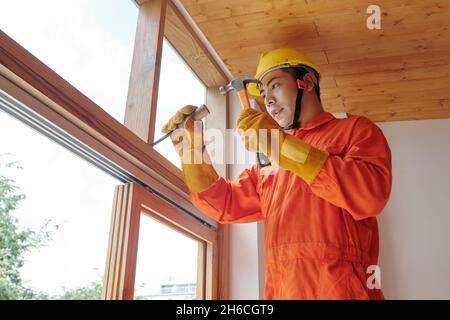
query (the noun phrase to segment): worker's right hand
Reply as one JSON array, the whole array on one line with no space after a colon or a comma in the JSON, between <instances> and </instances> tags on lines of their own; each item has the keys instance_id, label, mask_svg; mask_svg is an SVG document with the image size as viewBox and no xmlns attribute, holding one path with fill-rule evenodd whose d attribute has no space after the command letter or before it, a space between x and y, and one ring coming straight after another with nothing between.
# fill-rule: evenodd
<instances>
[{"instance_id":1,"label":"worker's right hand","mask_svg":"<svg viewBox=\"0 0 450 320\"><path fill-rule=\"evenodd\" d=\"M217 181L219 177L215 170L211 164L209 157L204 146L203 129L203 125L202 121L195 121L189 117L198 107L188 105L177 111L162 128L162 132L166 134L174 130L171 136L172 141L181 159L184 180L186 184L191 192L200 192L205 190Z\"/></svg>"},{"instance_id":2,"label":"worker's right hand","mask_svg":"<svg viewBox=\"0 0 450 320\"><path fill-rule=\"evenodd\" d=\"M187 162L189 157L193 156L195 151L196 154L201 153L204 145L203 136L203 125L202 121L194 121L190 116L194 113L197 108L197 106L187 105L177 111L162 128L162 132L166 134L173 131L170 137L177 152L181 157L183 162Z\"/></svg>"}]
</instances>

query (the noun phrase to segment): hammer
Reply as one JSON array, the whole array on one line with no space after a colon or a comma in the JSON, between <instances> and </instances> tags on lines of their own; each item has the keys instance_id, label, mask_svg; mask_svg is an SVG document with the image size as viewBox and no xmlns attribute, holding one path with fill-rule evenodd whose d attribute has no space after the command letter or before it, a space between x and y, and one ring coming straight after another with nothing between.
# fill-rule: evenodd
<instances>
[{"instance_id":1,"label":"hammer","mask_svg":"<svg viewBox=\"0 0 450 320\"><path fill-rule=\"evenodd\" d=\"M236 91L239 97L243 109L247 109L250 108L250 104L247 91L246 85L249 83L255 83L257 84L261 82L254 78L247 76L240 76L233 79L225 86L219 87L219 91L222 95L226 95L229 91ZM257 152L257 157L258 163L260 169L271 164L268 158L262 153Z\"/></svg>"},{"instance_id":2,"label":"hammer","mask_svg":"<svg viewBox=\"0 0 450 320\"><path fill-rule=\"evenodd\" d=\"M219 91L222 95L226 95L229 91L235 90L237 93L239 97L241 103L244 109L250 108L250 105L248 96L246 86L249 83L258 83L260 82L256 79L248 76L240 76L238 77L233 79L225 86L223 86L219 87Z\"/></svg>"}]
</instances>

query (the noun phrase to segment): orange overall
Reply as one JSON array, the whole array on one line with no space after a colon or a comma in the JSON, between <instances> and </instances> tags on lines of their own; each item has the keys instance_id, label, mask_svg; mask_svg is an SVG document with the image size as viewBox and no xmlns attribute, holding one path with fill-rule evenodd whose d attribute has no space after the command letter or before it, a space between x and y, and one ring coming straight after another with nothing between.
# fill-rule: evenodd
<instances>
[{"instance_id":1,"label":"orange overall","mask_svg":"<svg viewBox=\"0 0 450 320\"><path fill-rule=\"evenodd\" d=\"M262 174L256 165L242 172L236 180L231 181L220 178L205 191L190 194L192 201L200 210L221 223L264 221L266 274L265 299L383 299L383 293L377 286L367 286L374 271L368 273L368 266L377 265L378 255L378 228L376 218L388 201L392 182L390 149L382 132L377 126L364 117L354 117L347 119L336 119L332 114L325 112L316 117L303 128L296 129L292 134L312 146L329 152L329 156L318 175L310 186L292 172L279 168L267 167L262 170L273 170L272 174Z\"/></svg>"}]
</instances>

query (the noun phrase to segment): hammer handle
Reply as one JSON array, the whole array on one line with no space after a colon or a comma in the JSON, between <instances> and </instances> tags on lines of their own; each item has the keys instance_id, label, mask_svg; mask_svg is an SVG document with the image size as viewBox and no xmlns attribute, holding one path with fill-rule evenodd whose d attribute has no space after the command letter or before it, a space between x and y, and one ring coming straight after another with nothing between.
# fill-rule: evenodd
<instances>
[{"instance_id":1,"label":"hammer handle","mask_svg":"<svg viewBox=\"0 0 450 320\"><path fill-rule=\"evenodd\" d=\"M247 91L248 90L244 89L238 92L239 98L243 109L248 109L250 108L250 104ZM267 157L267 156L262 153L258 152L257 155L257 159L259 166L260 169L266 166L270 166L271 165L270 161Z\"/></svg>"},{"instance_id":2,"label":"hammer handle","mask_svg":"<svg viewBox=\"0 0 450 320\"><path fill-rule=\"evenodd\" d=\"M247 90L245 89L238 91L238 94L241 104L243 108L244 109L248 109L250 108L250 104L247 92Z\"/></svg>"}]
</instances>

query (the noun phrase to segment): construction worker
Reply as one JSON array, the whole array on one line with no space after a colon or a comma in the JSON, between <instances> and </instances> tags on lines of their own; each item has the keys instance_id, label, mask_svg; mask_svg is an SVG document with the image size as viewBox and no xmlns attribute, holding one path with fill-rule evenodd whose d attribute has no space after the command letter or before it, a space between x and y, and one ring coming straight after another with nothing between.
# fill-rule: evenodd
<instances>
[{"instance_id":1,"label":"construction worker","mask_svg":"<svg viewBox=\"0 0 450 320\"><path fill-rule=\"evenodd\" d=\"M219 177L209 162L195 163L183 160L196 156L209 157L205 152L202 138L195 142L193 121L185 121L184 128L191 142L188 146L180 147L181 139L173 140L182 158L182 170L192 201L197 208L220 223L232 223L264 221L266 274L265 299L383 299L377 268L379 237L376 217L387 203L391 189L391 153L387 142L381 130L369 120L363 117L337 119L331 114L323 110L320 98L320 69L308 57L294 49L282 48L261 55L255 78L261 82L258 86L252 84L248 85L249 94L263 97L267 113L249 109L242 110L236 123L240 132L265 129L269 136L266 140L271 141L270 134L277 133L278 145L277 164L261 169L256 165L243 171L237 179L232 181ZM272 146L265 146L255 137L243 135L246 148L263 153L273 160ZM166 134L196 109L191 106L186 106L170 119L163 129Z\"/></svg>"}]
</instances>

